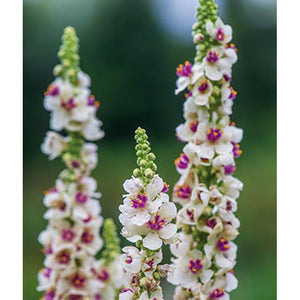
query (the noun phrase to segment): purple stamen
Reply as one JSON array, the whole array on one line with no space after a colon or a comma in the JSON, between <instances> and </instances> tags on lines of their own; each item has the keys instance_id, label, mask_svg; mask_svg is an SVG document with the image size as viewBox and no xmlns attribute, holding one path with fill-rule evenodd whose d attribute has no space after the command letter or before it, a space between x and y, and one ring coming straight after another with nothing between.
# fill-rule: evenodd
<instances>
[{"instance_id":1,"label":"purple stamen","mask_svg":"<svg viewBox=\"0 0 300 300\"><path fill-rule=\"evenodd\" d=\"M225 294L224 290L220 288L215 289L210 295L210 298L213 299L217 299L223 297Z\"/></svg>"},{"instance_id":2,"label":"purple stamen","mask_svg":"<svg viewBox=\"0 0 300 300\"><path fill-rule=\"evenodd\" d=\"M182 153L179 158L178 157L175 161L176 168L177 166L180 169L186 169L188 167L189 163L189 158L183 153Z\"/></svg>"},{"instance_id":3,"label":"purple stamen","mask_svg":"<svg viewBox=\"0 0 300 300\"><path fill-rule=\"evenodd\" d=\"M165 223L166 222L164 218L162 218L157 214L154 218L153 220L148 221L148 227L152 230L154 230L158 231L163 228L163 227Z\"/></svg>"},{"instance_id":4,"label":"purple stamen","mask_svg":"<svg viewBox=\"0 0 300 300\"><path fill-rule=\"evenodd\" d=\"M147 194L140 194L140 192L139 192L136 198L132 198L131 201L131 206L136 209L140 208L144 208L145 207L148 200L148 199L146 195Z\"/></svg>"},{"instance_id":5,"label":"purple stamen","mask_svg":"<svg viewBox=\"0 0 300 300\"><path fill-rule=\"evenodd\" d=\"M75 235L74 231L70 229L63 229L62 232L62 239L67 241L70 242L74 239Z\"/></svg>"},{"instance_id":6,"label":"purple stamen","mask_svg":"<svg viewBox=\"0 0 300 300\"><path fill-rule=\"evenodd\" d=\"M218 53L215 51L209 51L206 58L207 62L212 64L216 63L219 59Z\"/></svg>"},{"instance_id":7,"label":"purple stamen","mask_svg":"<svg viewBox=\"0 0 300 300\"><path fill-rule=\"evenodd\" d=\"M108 272L106 271L108 270L103 269L97 276L97 277L100 281L104 281L103 282L108 280L109 278L110 277Z\"/></svg>"},{"instance_id":8,"label":"purple stamen","mask_svg":"<svg viewBox=\"0 0 300 300\"><path fill-rule=\"evenodd\" d=\"M77 202L82 204L87 202L88 198L88 196L81 191L80 191L76 193L76 200Z\"/></svg>"},{"instance_id":9,"label":"purple stamen","mask_svg":"<svg viewBox=\"0 0 300 300\"><path fill-rule=\"evenodd\" d=\"M237 168L233 165L227 165L225 166L224 167L224 172L226 175L230 175L234 173L236 169Z\"/></svg>"},{"instance_id":10,"label":"purple stamen","mask_svg":"<svg viewBox=\"0 0 300 300\"><path fill-rule=\"evenodd\" d=\"M189 127L191 131L195 133L197 130L199 122L198 121L194 121L194 122L189 123Z\"/></svg>"},{"instance_id":11,"label":"purple stamen","mask_svg":"<svg viewBox=\"0 0 300 300\"><path fill-rule=\"evenodd\" d=\"M78 274L76 274L70 277L71 281L74 286L74 287L79 288L83 288L85 284L86 279L85 277Z\"/></svg>"},{"instance_id":12,"label":"purple stamen","mask_svg":"<svg viewBox=\"0 0 300 300\"><path fill-rule=\"evenodd\" d=\"M93 240L94 239L94 235L92 234L87 230L85 230L81 236L81 241L86 244L90 244Z\"/></svg>"},{"instance_id":13,"label":"purple stamen","mask_svg":"<svg viewBox=\"0 0 300 300\"><path fill-rule=\"evenodd\" d=\"M206 221L206 225L211 228L214 229L214 227L215 227L217 223L216 219L212 218L214 219L207 219Z\"/></svg>"},{"instance_id":14,"label":"purple stamen","mask_svg":"<svg viewBox=\"0 0 300 300\"><path fill-rule=\"evenodd\" d=\"M189 269L193 274L197 274L197 272L201 270L203 268L203 264L201 260L199 259L195 259L197 260L190 260L189 263Z\"/></svg>"},{"instance_id":15,"label":"purple stamen","mask_svg":"<svg viewBox=\"0 0 300 300\"><path fill-rule=\"evenodd\" d=\"M51 289L47 291L44 295L44 299L47 300L53 300L55 297L55 290L53 289Z\"/></svg>"},{"instance_id":16,"label":"purple stamen","mask_svg":"<svg viewBox=\"0 0 300 300\"><path fill-rule=\"evenodd\" d=\"M230 247L229 242L229 241L224 238L220 238L217 243L217 248L218 246L219 251L224 252L228 251Z\"/></svg>"},{"instance_id":17,"label":"purple stamen","mask_svg":"<svg viewBox=\"0 0 300 300\"><path fill-rule=\"evenodd\" d=\"M184 65L182 64L181 63L177 69L176 68L176 73L178 77L189 77L192 73L192 66L190 62L186 61Z\"/></svg>"},{"instance_id":18,"label":"purple stamen","mask_svg":"<svg viewBox=\"0 0 300 300\"><path fill-rule=\"evenodd\" d=\"M207 135L207 140L210 140L208 141L215 143L213 142L217 142L220 139L222 135L222 131L218 128L216 129L210 128Z\"/></svg>"},{"instance_id":19,"label":"purple stamen","mask_svg":"<svg viewBox=\"0 0 300 300\"><path fill-rule=\"evenodd\" d=\"M73 98L71 98L66 102L61 102L61 106L66 110L69 112L70 111L76 107L78 105L75 102Z\"/></svg>"},{"instance_id":20,"label":"purple stamen","mask_svg":"<svg viewBox=\"0 0 300 300\"><path fill-rule=\"evenodd\" d=\"M218 41L224 41L225 37L226 37L223 29L221 28L219 28L215 37Z\"/></svg>"},{"instance_id":21,"label":"purple stamen","mask_svg":"<svg viewBox=\"0 0 300 300\"><path fill-rule=\"evenodd\" d=\"M50 278L52 271L52 269L47 267L46 267L42 269L41 273L42 273L44 277L49 278Z\"/></svg>"},{"instance_id":22,"label":"purple stamen","mask_svg":"<svg viewBox=\"0 0 300 300\"><path fill-rule=\"evenodd\" d=\"M181 186L179 185L177 185L175 189L175 193L179 198L186 199L190 198L192 191L189 185L187 184L185 184Z\"/></svg>"},{"instance_id":23,"label":"purple stamen","mask_svg":"<svg viewBox=\"0 0 300 300\"><path fill-rule=\"evenodd\" d=\"M164 184L163 188L161 192L165 193L169 191L169 186L165 181Z\"/></svg>"},{"instance_id":24,"label":"purple stamen","mask_svg":"<svg viewBox=\"0 0 300 300\"><path fill-rule=\"evenodd\" d=\"M77 160L73 160L71 163L72 167L75 168L79 168L80 166L80 162Z\"/></svg>"},{"instance_id":25,"label":"purple stamen","mask_svg":"<svg viewBox=\"0 0 300 300\"><path fill-rule=\"evenodd\" d=\"M201 94L203 94L209 89L209 85L207 80L206 79L199 85L198 90Z\"/></svg>"},{"instance_id":26,"label":"purple stamen","mask_svg":"<svg viewBox=\"0 0 300 300\"><path fill-rule=\"evenodd\" d=\"M240 145L236 143L232 142L231 142L233 146L233 151L232 149L234 157L238 157L242 154L242 150L240 150Z\"/></svg>"}]
</instances>

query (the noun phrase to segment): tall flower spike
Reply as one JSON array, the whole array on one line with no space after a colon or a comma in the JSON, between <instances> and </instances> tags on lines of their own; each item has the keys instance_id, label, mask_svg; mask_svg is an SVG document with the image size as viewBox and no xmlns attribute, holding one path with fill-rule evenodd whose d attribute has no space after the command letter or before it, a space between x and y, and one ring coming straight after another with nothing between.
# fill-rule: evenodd
<instances>
[{"instance_id":1,"label":"tall flower spike","mask_svg":"<svg viewBox=\"0 0 300 300\"><path fill-rule=\"evenodd\" d=\"M185 122L177 127L176 132L178 140L188 143L183 147L183 152L175 162L177 170L181 176L173 190L173 201L178 203L182 206L177 215L177 225L179 229L179 240L175 245L171 245L171 251L174 257L167 280L176 286L174 299L207 300L216 299L229 300L229 293L237 287L237 280L233 274L233 269L236 263L236 255L237 247L233 240L237 237L240 223L235 214L237 207L236 201L243 186L241 182L232 176L236 168L235 160L241 153L239 143L242 138L243 131L235 127L229 116L232 112L232 105L237 94L231 86L232 65L237 61L236 47L231 43L232 35L232 29L229 25L225 25L218 16L218 9L216 3L212 0L199 0L200 6L197 10L197 22L193 27L193 35L196 46L196 57L193 65L188 61L178 67L177 72L178 76L176 94L187 89L186 98L184 105L184 116Z\"/></svg>"},{"instance_id":2,"label":"tall flower spike","mask_svg":"<svg viewBox=\"0 0 300 300\"><path fill-rule=\"evenodd\" d=\"M124 282L124 272L120 263L120 250L119 239L117 235L116 227L112 219L106 219L104 222L103 228L104 248L101 254L101 259L96 263L96 267L94 270L96 276L103 284L100 290L99 295L102 297L98 299L116 299L118 296L122 286Z\"/></svg>"},{"instance_id":3,"label":"tall flower spike","mask_svg":"<svg viewBox=\"0 0 300 300\"><path fill-rule=\"evenodd\" d=\"M177 229L176 225L171 223L176 215L176 206L169 202L168 190L168 186L156 173L157 167L154 162L155 156L151 151L150 145L145 129L138 128L135 133L138 168L134 170L132 178L124 182L124 188L126 192L123 203L119 208L121 212L119 219L123 226L122 231L122 235L130 242L136 243L136 247L132 246L128 246L122 249L121 262L126 274L126 283L119 296L119 300L140 299L146 300L150 299L162 300L163 296L160 284L160 278L166 275L168 265L160 265L162 258L162 247L163 243L168 244L173 243L177 235L176 233Z\"/></svg>"},{"instance_id":4,"label":"tall flower spike","mask_svg":"<svg viewBox=\"0 0 300 300\"><path fill-rule=\"evenodd\" d=\"M91 172L97 165L97 146L84 140L98 140L104 135L100 128L101 122L97 119L96 114L98 106L89 89L90 78L79 69L78 44L74 29L67 27L64 32L63 44L59 53L62 62L61 67L56 67L57 77L45 93L44 106L51 114L50 126L54 131L49 131L41 147L42 151L52 159L61 156L66 167L60 174L54 186L45 193L44 204L47 208L44 218L49 222L47 228L39 235L39 241L44 247L43 251L45 255L44 267L38 274L39 283L38 290L44 292L42 299L47 300L64 299L69 300L100 299L102 291L106 288L106 283L100 275L102 265L93 257L101 250L103 242L99 235L99 231L102 224L101 209L99 202L100 194L97 190L96 180L90 176ZM68 135L63 136L56 132L64 129Z\"/></svg>"}]
</instances>

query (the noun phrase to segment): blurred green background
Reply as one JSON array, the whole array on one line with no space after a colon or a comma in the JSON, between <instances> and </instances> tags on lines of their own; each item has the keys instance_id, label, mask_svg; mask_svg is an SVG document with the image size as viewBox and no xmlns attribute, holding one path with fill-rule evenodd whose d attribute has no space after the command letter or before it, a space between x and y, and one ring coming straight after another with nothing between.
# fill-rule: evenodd
<instances>
[{"instance_id":1,"label":"blurred green background","mask_svg":"<svg viewBox=\"0 0 300 300\"><path fill-rule=\"evenodd\" d=\"M38 299L36 274L42 266L43 258L37 239L39 232L43 230L46 224L42 217L45 210L42 204L43 191L52 186L57 175L63 167L59 161L51 162L40 152L40 145L48 128L49 115L43 108L43 93L49 83L53 80L52 69L58 61L56 56L63 28L68 25L75 26L80 40L81 68L92 77L92 91L101 102L99 117L104 122L105 138L99 142L99 165L93 175L97 178L102 196L103 215L117 220L123 181L130 176L135 164L133 131L139 124L147 129L157 160L160 175L172 185L179 179L173 162L184 146L174 138L175 127L182 122L182 112L183 96L174 97L175 67L186 59L193 60L194 50L190 33L196 0L63 0L24 0L24 293L24 300ZM239 50L239 61L234 68L234 87L238 90L233 117L239 127L244 128L243 155L239 158L237 176L246 184L239 200L239 216L242 223L240 236L237 241L239 248L238 262L235 272L239 280L239 289L232 293L232 300L276 300L276 104L276 0L224 0L219 2L223 20L234 27L234 41ZM172 299L172 287L166 284L166 300Z\"/></svg>"}]
</instances>

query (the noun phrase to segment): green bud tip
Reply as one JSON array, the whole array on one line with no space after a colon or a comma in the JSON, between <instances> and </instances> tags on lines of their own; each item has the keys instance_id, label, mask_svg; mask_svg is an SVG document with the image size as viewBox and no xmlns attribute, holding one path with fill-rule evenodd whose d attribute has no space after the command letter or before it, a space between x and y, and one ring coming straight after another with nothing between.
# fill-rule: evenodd
<instances>
[{"instance_id":1,"label":"green bud tip","mask_svg":"<svg viewBox=\"0 0 300 300\"><path fill-rule=\"evenodd\" d=\"M58 55L60 59L61 64L54 68L54 74L70 81L72 84L77 85L78 83L78 73L80 69L79 64L80 58L78 53L79 47L79 42L74 27L69 26L64 29L64 32L62 38L62 44L59 50Z\"/></svg>"}]
</instances>

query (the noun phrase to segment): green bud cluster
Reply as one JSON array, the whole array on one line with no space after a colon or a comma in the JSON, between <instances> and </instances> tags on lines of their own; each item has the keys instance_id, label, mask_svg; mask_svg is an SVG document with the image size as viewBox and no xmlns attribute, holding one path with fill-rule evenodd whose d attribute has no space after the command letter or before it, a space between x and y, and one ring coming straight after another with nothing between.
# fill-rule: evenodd
<instances>
[{"instance_id":1,"label":"green bud cluster","mask_svg":"<svg viewBox=\"0 0 300 300\"><path fill-rule=\"evenodd\" d=\"M102 253L102 257L107 265L113 261L120 253L120 241L118 237L117 230L113 220L109 218L104 221L103 230L103 234L105 245L105 247Z\"/></svg>"},{"instance_id":2,"label":"green bud cluster","mask_svg":"<svg viewBox=\"0 0 300 300\"><path fill-rule=\"evenodd\" d=\"M57 65L54 69L54 76L60 76L65 79L68 79L72 84L77 85L78 83L78 73L80 69L79 64L80 58L78 53L79 51L79 41L77 37L76 32L73 27L67 26L64 31L62 38L62 44L60 48L58 54L59 59L60 57L61 64Z\"/></svg>"},{"instance_id":3,"label":"green bud cluster","mask_svg":"<svg viewBox=\"0 0 300 300\"><path fill-rule=\"evenodd\" d=\"M138 168L137 168L133 171L133 175L136 177L141 179L146 186L151 180L154 176L156 171L157 171L157 167L155 163L154 164L155 156L151 151L150 144L149 140L148 142L148 137L145 130L139 127L135 132L136 147L135 147L137 158L137 162Z\"/></svg>"},{"instance_id":4,"label":"green bud cluster","mask_svg":"<svg viewBox=\"0 0 300 300\"><path fill-rule=\"evenodd\" d=\"M196 54L195 61L201 61L211 47L215 45L215 41L206 33L206 25L207 21L211 21L211 22L215 23L219 15L218 6L214 0L199 0L200 5L197 9L197 15L196 13L197 22L193 26L193 33L194 41L196 45Z\"/></svg>"}]
</instances>

